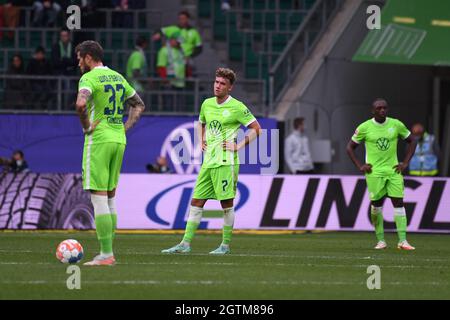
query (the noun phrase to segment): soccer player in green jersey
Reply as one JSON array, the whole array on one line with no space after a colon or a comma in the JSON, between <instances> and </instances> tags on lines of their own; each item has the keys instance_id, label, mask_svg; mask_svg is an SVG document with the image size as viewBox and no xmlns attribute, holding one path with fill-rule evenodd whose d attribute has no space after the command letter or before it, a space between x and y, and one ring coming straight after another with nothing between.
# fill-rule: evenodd
<instances>
[{"instance_id":1,"label":"soccer player in green jersey","mask_svg":"<svg viewBox=\"0 0 450 320\"><path fill-rule=\"evenodd\" d=\"M100 243L100 254L84 265L113 265L115 261L113 250L113 242L117 221L117 213L115 207L115 196L126 143L126 133L139 119L145 107L140 97L121 75L102 64L103 50L99 43L92 41L85 41L78 45L75 50L79 62L79 66L83 75L79 81L79 86L76 107L85 136L82 168L83 189L90 191L92 204L94 208L97 237ZM125 102L130 108L127 122L123 125Z\"/></svg>"},{"instance_id":2,"label":"soccer player in green jersey","mask_svg":"<svg viewBox=\"0 0 450 320\"><path fill-rule=\"evenodd\" d=\"M407 220L403 202L404 192L404 182L402 173L408 166L409 162L415 151L416 145L416 140L411 138L410 132L402 122L396 119L387 117L388 105L384 99L376 99L373 103L372 108L373 118L364 122L358 126L347 146L347 153L357 168L365 174L368 190L370 194L371 206L371 221L375 228L375 231L378 242L374 249L383 249L387 247L384 237L384 232L382 207L385 196L390 197L394 208L394 217L399 239L398 248L405 250L415 250L406 240ZM408 144L406 155L403 161L399 163L397 157L397 144L398 138L405 140ZM363 142L365 143L366 155L364 165L359 161L353 151Z\"/></svg>"},{"instance_id":3,"label":"soccer player in green jersey","mask_svg":"<svg viewBox=\"0 0 450 320\"><path fill-rule=\"evenodd\" d=\"M233 203L236 194L237 180L239 168L238 150L243 148L257 137L261 132L261 128L258 122L246 106L241 102L230 96L235 79L235 74L231 69L219 68L216 72L214 87L214 97L206 99L202 104L199 118L200 130L200 139L204 156L203 163L196 182L184 236L182 242L171 248L161 251L165 253L187 253L191 251L190 244L193 238L194 234L200 223L204 206L208 199L220 200L224 217L222 244L209 254L221 255L230 253L230 244L233 226L235 217ZM242 125L250 129L243 140L237 144L237 130Z\"/></svg>"}]
</instances>

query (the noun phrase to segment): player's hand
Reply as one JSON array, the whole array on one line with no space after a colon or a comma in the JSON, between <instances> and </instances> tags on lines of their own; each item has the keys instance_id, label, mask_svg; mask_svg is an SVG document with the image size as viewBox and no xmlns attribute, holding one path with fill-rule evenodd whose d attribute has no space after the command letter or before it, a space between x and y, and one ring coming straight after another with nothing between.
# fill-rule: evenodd
<instances>
[{"instance_id":1,"label":"player's hand","mask_svg":"<svg viewBox=\"0 0 450 320\"><path fill-rule=\"evenodd\" d=\"M238 151L237 143L233 142L224 141L222 145L224 151L225 150L226 150L234 152Z\"/></svg>"},{"instance_id":2,"label":"player's hand","mask_svg":"<svg viewBox=\"0 0 450 320\"><path fill-rule=\"evenodd\" d=\"M207 143L204 141L202 143L202 150L203 152L206 151L207 147Z\"/></svg>"},{"instance_id":3,"label":"player's hand","mask_svg":"<svg viewBox=\"0 0 450 320\"><path fill-rule=\"evenodd\" d=\"M393 168L394 168L396 173L403 173L403 171L407 168L409 164L408 163L400 162L400 163L394 166Z\"/></svg>"},{"instance_id":4,"label":"player's hand","mask_svg":"<svg viewBox=\"0 0 450 320\"><path fill-rule=\"evenodd\" d=\"M99 120L96 120L95 122L90 125L88 129L85 129L83 130L85 134L89 135L93 133L95 129L100 122L100 118Z\"/></svg>"},{"instance_id":5,"label":"player's hand","mask_svg":"<svg viewBox=\"0 0 450 320\"><path fill-rule=\"evenodd\" d=\"M362 173L366 173L370 174L372 171L372 166L373 165L365 163L367 164L362 165L359 169Z\"/></svg>"}]
</instances>

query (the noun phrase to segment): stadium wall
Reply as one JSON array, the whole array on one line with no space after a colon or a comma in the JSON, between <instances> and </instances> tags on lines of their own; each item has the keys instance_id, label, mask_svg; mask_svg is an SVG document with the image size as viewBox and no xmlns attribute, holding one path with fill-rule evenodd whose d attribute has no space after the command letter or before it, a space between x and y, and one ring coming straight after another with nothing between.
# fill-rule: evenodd
<instances>
[{"instance_id":1,"label":"stadium wall","mask_svg":"<svg viewBox=\"0 0 450 320\"><path fill-rule=\"evenodd\" d=\"M284 175L268 176L242 174L239 179L238 192L235 203L236 213L235 229L273 230L313 230L368 231L372 230L369 215L370 201L363 176L288 176ZM87 193L81 190L81 176L72 174L4 174L0 176L0 229L94 229L93 210ZM164 230L184 229L196 175L162 175L122 174L117 194L118 224L119 229L149 229ZM408 231L413 232L431 232L450 233L450 217L448 213L450 206L450 179L438 178L416 178L406 177L405 206L408 218ZM215 200L207 203L200 229L221 229L223 220L219 203ZM384 207L385 230L395 231L393 208L387 200Z\"/></svg>"},{"instance_id":2,"label":"stadium wall","mask_svg":"<svg viewBox=\"0 0 450 320\"><path fill-rule=\"evenodd\" d=\"M78 117L74 115L21 115L1 114L0 119L0 134L2 138L0 144L0 157L9 157L13 151L18 149L23 151L31 171L41 173L76 173L81 172L84 137ZM145 173L147 164L156 162L156 158L161 155L166 157L173 172L184 174L198 173L200 167L201 149L194 147L194 126L198 117L190 116L142 116L138 124L127 134L127 145L123 163L122 172L127 173ZM253 162L248 149L240 151L242 173L260 173L262 167L271 166L278 168L278 163L270 163L259 160ZM270 149L278 150L277 138L268 132L269 136L264 141L264 146L258 141L258 150L270 156ZM272 130L277 128L277 121L269 118L257 118L263 129ZM238 138L242 139L244 134L243 130Z\"/></svg>"}]
</instances>

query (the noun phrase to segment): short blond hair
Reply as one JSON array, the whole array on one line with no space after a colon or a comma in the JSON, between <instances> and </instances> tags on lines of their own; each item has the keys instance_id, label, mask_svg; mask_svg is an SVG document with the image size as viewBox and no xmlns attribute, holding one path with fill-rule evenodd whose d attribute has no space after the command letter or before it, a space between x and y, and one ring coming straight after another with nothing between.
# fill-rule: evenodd
<instances>
[{"instance_id":1,"label":"short blond hair","mask_svg":"<svg viewBox=\"0 0 450 320\"><path fill-rule=\"evenodd\" d=\"M228 68L218 68L216 71L215 76L217 77L221 77L229 80L231 85L233 85L236 80L236 75L234 71Z\"/></svg>"}]
</instances>

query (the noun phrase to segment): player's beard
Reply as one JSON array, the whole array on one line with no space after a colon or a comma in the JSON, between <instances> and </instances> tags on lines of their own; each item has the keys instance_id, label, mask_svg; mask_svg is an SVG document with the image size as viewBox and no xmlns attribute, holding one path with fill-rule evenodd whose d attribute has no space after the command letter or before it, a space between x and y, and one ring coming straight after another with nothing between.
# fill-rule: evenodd
<instances>
[{"instance_id":1,"label":"player's beard","mask_svg":"<svg viewBox=\"0 0 450 320\"><path fill-rule=\"evenodd\" d=\"M82 74L84 74L90 71L90 69L88 65L84 62L82 67L80 67L80 70Z\"/></svg>"},{"instance_id":2,"label":"player's beard","mask_svg":"<svg viewBox=\"0 0 450 320\"><path fill-rule=\"evenodd\" d=\"M85 67L81 68L81 73L84 74L90 71L90 68L87 66L83 66Z\"/></svg>"}]
</instances>

